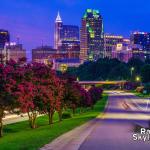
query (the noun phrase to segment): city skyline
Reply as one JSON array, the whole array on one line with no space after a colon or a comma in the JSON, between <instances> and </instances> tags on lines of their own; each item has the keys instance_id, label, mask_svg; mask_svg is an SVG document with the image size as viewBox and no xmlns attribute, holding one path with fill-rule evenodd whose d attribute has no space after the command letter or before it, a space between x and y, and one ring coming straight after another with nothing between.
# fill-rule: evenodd
<instances>
[{"instance_id":1,"label":"city skyline","mask_svg":"<svg viewBox=\"0 0 150 150\"><path fill-rule=\"evenodd\" d=\"M58 11L59 11L63 21L66 24L77 25L81 27L81 19L84 13L87 8L94 8L99 9L104 19L104 28L105 33L108 32L128 37L131 31L139 30L140 31L149 31L149 27L150 21L147 19L150 12L148 9L149 4L148 0L144 4L141 9L141 3L139 0L135 2L135 1L130 2L129 6L129 0L122 3L117 0L114 2L110 1L109 3L107 2L101 1L101 3L96 0L94 5L91 0L87 2L87 1L83 0L82 2L77 0L71 2L67 0L58 1L58 0L50 2L51 1L46 0L43 2L40 1L38 2L34 0L31 2L24 0L20 1L14 0L11 2L8 0L1 0L2 7L0 15L1 22L0 23L0 28L3 29L9 30L11 37L11 41L15 41L19 35L20 39L20 42L23 43L26 49L29 50L38 46L42 45L42 41L44 45L53 45L54 41L53 37L54 29L54 22ZM123 8L128 8L128 12L125 10ZM113 7L111 6L113 2Z\"/></svg>"}]
</instances>

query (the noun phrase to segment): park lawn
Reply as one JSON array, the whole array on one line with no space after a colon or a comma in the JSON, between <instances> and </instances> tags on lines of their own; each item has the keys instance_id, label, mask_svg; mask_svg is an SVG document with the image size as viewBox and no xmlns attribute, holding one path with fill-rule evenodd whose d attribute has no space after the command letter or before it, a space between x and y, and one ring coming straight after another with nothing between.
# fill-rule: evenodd
<instances>
[{"instance_id":1,"label":"park lawn","mask_svg":"<svg viewBox=\"0 0 150 150\"><path fill-rule=\"evenodd\" d=\"M81 125L90 120L94 118L98 115L104 111L107 102L108 96L109 95L104 94L102 99L95 105L93 110L89 109L83 110L86 112L79 114L78 112L76 115L69 119L65 119L61 122L58 122L58 118L57 114L55 114L54 119L54 124L52 125L48 125L48 117L46 116L39 117L37 120L37 126L39 126L35 129L31 129L28 124L28 121L25 121L18 123L7 125L4 128L4 137L0 138L0 150L36 150L40 148L53 140L64 133L71 130L76 127Z\"/></svg>"},{"instance_id":2,"label":"park lawn","mask_svg":"<svg viewBox=\"0 0 150 150\"><path fill-rule=\"evenodd\" d=\"M145 94L137 92L133 90L132 92L131 90L132 93L139 97L144 98L150 98L150 94Z\"/></svg>"}]
</instances>

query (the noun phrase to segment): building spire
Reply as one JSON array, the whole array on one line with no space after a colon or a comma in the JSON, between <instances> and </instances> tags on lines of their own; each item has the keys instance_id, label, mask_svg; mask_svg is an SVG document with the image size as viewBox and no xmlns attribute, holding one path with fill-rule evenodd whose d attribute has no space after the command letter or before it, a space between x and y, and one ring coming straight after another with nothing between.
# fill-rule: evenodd
<instances>
[{"instance_id":1,"label":"building spire","mask_svg":"<svg viewBox=\"0 0 150 150\"><path fill-rule=\"evenodd\" d=\"M61 19L59 11L58 10L57 19L56 17L56 22L62 22L62 19Z\"/></svg>"}]
</instances>

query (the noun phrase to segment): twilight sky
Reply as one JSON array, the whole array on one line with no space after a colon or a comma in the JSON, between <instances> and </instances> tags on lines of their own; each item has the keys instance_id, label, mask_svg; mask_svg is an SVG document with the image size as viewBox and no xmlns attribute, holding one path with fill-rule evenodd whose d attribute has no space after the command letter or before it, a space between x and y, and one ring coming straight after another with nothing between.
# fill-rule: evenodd
<instances>
[{"instance_id":1,"label":"twilight sky","mask_svg":"<svg viewBox=\"0 0 150 150\"><path fill-rule=\"evenodd\" d=\"M146 31L150 32L150 10L149 8L150 4L150 0L0 0L0 6L1 4L0 13L0 28L5 29L10 31L12 41L16 41L16 37L19 36L21 43L23 43L25 48L29 51L31 49L41 45L43 40L44 45L53 45L53 35L54 21L56 17L58 9L59 10L64 24L74 24L80 26L81 18L83 15L86 8L92 8L99 9L104 19L104 24L105 32L109 33L120 34L124 35L124 36L128 37L131 31L137 30L142 31Z\"/></svg>"}]
</instances>

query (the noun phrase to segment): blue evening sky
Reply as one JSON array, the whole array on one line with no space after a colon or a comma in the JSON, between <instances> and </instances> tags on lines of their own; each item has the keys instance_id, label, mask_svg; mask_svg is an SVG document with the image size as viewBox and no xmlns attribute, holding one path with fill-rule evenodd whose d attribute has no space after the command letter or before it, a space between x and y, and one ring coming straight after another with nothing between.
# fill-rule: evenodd
<instances>
[{"instance_id":1,"label":"blue evening sky","mask_svg":"<svg viewBox=\"0 0 150 150\"><path fill-rule=\"evenodd\" d=\"M55 18L59 9L64 24L71 24L80 25L81 21L81 17L83 16L84 12L87 8L92 8L99 9L104 19L104 24L105 32L117 34L121 34L127 37L129 36L130 32L135 30L144 31L150 32L150 0L0 0L0 28L2 28L10 31L12 41L16 41L16 37L19 36L21 43L23 43L25 48L29 51L31 49L41 45L43 40L44 45L53 45L54 23Z\"/></svg>"}]
</instances>

